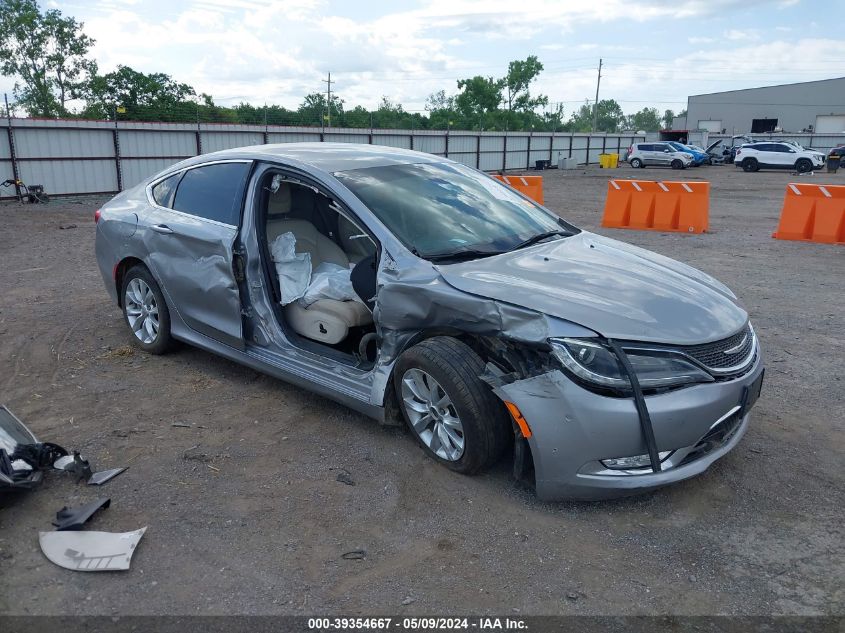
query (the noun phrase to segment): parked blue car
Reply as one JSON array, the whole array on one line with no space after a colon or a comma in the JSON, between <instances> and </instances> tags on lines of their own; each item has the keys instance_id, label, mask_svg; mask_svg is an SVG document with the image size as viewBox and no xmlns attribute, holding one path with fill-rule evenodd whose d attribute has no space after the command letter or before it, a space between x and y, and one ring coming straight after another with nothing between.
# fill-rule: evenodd
<instances>
[{"instance_id":1,"label":"parked blue car","mask_svg":"<svg viewBox=\"0 0 845 633\"><path fill-rule=\"evenodd\" d=\"M707 162L709 158L708 154L694 149L687 145L682 144L678 142L670 141L669 144L677 150L689 154L693 158L692 165L695 166L699 166Z\"/></svg>"}]
</instances>

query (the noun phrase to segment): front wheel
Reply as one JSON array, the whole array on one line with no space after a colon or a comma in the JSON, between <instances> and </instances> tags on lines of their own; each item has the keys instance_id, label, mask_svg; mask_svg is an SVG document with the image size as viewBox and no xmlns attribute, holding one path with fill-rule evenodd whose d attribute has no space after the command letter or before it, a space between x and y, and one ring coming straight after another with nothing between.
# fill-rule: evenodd
<instances>
[{"instance_id":1,"label":"front wheel","mask_svg":"<svg viewBox=\"0 0 845 633\"><path fill-rule=\"evenodd\" d=\"M684 164L683 163L680 159L674 159L671 163L671 168L676 170L680 170L685 168Z\"/></svg>"},{"instance_id":2,"label":"front wheel","mask_svg":"<svg viewBox=\"0 0 845 633\"><path fill-rule=\"evenodd\" d=\"M170 332L170 323L169 312L161 290L149 271L144 266L135 266L128 271L124 277L122 290L124 319L133 335L133 342L142 349L152 354L163 354L171 348L173 341Z\"/></svg>"},{"instance_id":3,"label":"front wheel","mask_svg":"<svg viewBox=\"0 0 845 633\"><path fill-rule=\"evenodd\" d=\"M638 158L634 158L630 160L630 164L632 168L641 168L644 166L642 161Z\"/></svg>"},{"instance_id":4,"label":"front wheel","mask_svg":"<svg viewBox=\"0 0 845 633\"><path fill-rule=\"evenodd\" d=\"M418 344L406 351L397 361L394 373L394 385L398 401L407 424L418 442L431 457L452 470L466 474L473 474L493 464L500 456L511 438L511 427L504 407L492 392L489 386L479 378L485 367L484 362L469 346L451 337L434 337Z\"/></svg>"},{"instance_id":5,"label":"front wheel","mask_svg":"<svg viewBox=\"0 0 845 633\"><path fill-rule=\"evenodd\" d=\"M812 162L809 159L803 158L797 161L795 165L796 172L801 173L807 173L813 170Z\"/></svg>"}]
</instances>

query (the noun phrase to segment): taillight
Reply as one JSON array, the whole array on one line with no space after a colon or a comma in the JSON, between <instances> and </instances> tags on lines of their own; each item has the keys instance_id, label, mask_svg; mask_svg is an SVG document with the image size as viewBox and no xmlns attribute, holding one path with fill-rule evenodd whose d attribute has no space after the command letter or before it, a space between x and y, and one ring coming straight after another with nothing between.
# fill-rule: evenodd
<instances>
[{"instance_id":1,"label":"taillight","mask_svg":"<svg viewBox=\"0 0 845 633\"><path fill-rule=\"evenodd\" d=\"M628 151L629 155L633 153L634 147L633 145L629 147Z\"/></svg>"},{"instance_id":2,"label":"taillight","mask_svg":"<svg viewBox=\"0 0 845 633\"><path fill-rule=\"evenodd\" d=\"M98 210L95 210L94 217L95 224L99 222L101 216L101 212L100 209L96 209Z\"/></svg>"},{"instance_id":3,"label":"taillight","mask_svg":"<svg viewBox=\"0 0 845 633\"><path fill-rule=\"evenodd\" d=\"M739 156L741 154L741 150L739 149L737 149L736 152L736 156Z\"/></svg>"}]
</instances>

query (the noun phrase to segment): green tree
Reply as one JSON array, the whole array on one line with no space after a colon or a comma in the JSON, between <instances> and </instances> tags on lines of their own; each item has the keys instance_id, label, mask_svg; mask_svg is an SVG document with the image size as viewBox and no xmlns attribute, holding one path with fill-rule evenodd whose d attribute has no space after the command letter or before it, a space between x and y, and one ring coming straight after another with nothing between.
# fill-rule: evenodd
<instances>
[{"instance_id":1,"label":"green tree","mask_svg":"<svg viewBox=\"0 0 845 633\"><path fill-rule=\"evenodd\" d=\"M673 121L676 115L675 115L674 111L670 109L666 109L663 116L662 122L664 129L672 129L673 125Z\"/></svg>"},{"instance_id":2,"label":"green tree","mask_svg":"<svg viewBox=\"0 0 845 633\"><path fill-rule=\"evenodd\" d=\"M490 114L497 111L502 101L502 91L505 83L503 79L496 79L489 77L476 76L468 79L458 80L457 86L460 91L454 98L455 108L460 117L461 126L471 129L476 129L480 126L485 128Z\"/></svg>"},{"instance_id":3,"label":"green tree","mask_svg":"<svg viewBox=\"0 0 845 633\"><path fill-rule=\"evenodd\" d=\"M612 99L598 101L598 112L597 131L606 132L617 132L625 121L625 116L619 104ZM585 102L579 109L572 114L566 126L568 131L579 132L588 132L592 130L594 111L589 102Z\"/></svg>"},{"instance_id":4,"label":"green tree","mask_svg":"<svg viewBox=\"0 0 845 633\"><path fill-rule=\"evenodd\" d=\"M42 12L35 0L0 0L0 71L5 76L16 77L21 81L15 84L14 93L19 103L33 116L55 117L68 114L68 101L80 97L84 91L89 77L96 73L96 63L86 57L94 41L82 32L83 24L55 9Z\"/></svg>"},{"instance_id":5,"label":"green tree","mask_svg":"<svg viewBox=\"0 0 845 633\"><path fill-rule=\"evenodd\" d=\"M507 74L504 79L508 111L525 112L533 111L538 107L548 105L548 97L544 95L531 96L529 90L530 84L535 81L537 77L543 69L543 65L536 56L531 55L523 61L516 60L509 63Z\"/></svg>"},{"instance_id":6,"label":"green tree","mask_svg":"<svg viewBox=\"0 0 845 633\"><path fill-rule=\"evenodd\" d=\"M169 75L162 73L154 73L146 74L121 65L116 70L101 76L96 76L91 79L87 92L88 105L85 114L92 117L109 118L118 108L125 109L124 118L139 120L188 121L196 119L198 113L197 104L190 100L196 94L194 88L187 84L175 81ZM206 108L216 108L209 95L202 95Z\"/></svg>"},{"instance_id":7,"label":"green tree","mask_svg":"<svg viewBox=\"0 0 845 633\"><path fill-rule=\"evenodd\" d=\"M326 106L327 102L326 94L321 93L311 93L306 96L297 111L301 125L317 126L328 125L330 121L333 126L337 126L342 125L343 117L343 100L336 95L332 95L331 100L331 108L330 113Z\"/></svg>"},{"instance_id":8,"label":"green tree","mask_svg":"<svg viewBox=\"0 0 845 633\"><path fill-rule=\"evenodd\" d=\"M655 108L649 108L647 107L627 117L625 121L626 127L635 131L643 130L649 132L659 131L661 124L661 119L659 111Z\"/></svg>"}]
</instances>

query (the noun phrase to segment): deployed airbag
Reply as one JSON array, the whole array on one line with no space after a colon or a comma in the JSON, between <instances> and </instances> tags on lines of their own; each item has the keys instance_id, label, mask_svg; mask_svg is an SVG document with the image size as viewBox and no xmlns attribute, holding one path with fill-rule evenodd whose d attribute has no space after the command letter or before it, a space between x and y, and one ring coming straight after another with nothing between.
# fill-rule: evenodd
<instances>
[{"instance_id":1,"label":"deployed airbag","mask_svg":"<svg viewBox=\"0 0 845 633\"><path fill-rule=\"evenodd\" d=\"M299 302L303 307L307 307L321 299L330 299L338 301L361 301L354 289L350 278L351 272L350 268L331 263L325 262L320 264L314 269L309 286Z\"/></svg>"},{"instance_id":2,"label":"deployed airbag","mask_svg":"<svg viewBox=\"0 0 845 633\"><path fill-rule=\"evenodd\" d=\"M282 305L287 305L303 297L310 283L312 267L310 253L295 253L296 238L292 232L285 232L276 237L271 244L270 248L271 254L279 280Z\"/></svg>"}]
</instances>

